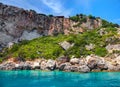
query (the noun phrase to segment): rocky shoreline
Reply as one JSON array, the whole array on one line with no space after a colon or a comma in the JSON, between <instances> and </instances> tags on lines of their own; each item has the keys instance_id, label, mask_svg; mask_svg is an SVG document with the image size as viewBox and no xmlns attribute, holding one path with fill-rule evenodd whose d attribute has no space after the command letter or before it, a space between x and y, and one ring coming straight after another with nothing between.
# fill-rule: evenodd
<instances>
[{"instance_id":1,"label":"rocky shoreline","mask_svg":"<svg viewBox=\"0 0 120 87\"><path fill-rule=\"evenodd\" d=\"M0 64L0 70L37 70L35 69L40 70L51 70L49 71L58 70L62 71L75 72L82 72L84 73L96 71L120 71L120 56L118 56L115 58L106 58L90 55L92 56L88 56L85 58L72 58L70 59L66 57L61 57L55 60L49 59L50 60L41 59L37 59L33 61L19 61L15 62L12 58L7 61L4 61L4 62Z\"/></svg>"}]
</instances>

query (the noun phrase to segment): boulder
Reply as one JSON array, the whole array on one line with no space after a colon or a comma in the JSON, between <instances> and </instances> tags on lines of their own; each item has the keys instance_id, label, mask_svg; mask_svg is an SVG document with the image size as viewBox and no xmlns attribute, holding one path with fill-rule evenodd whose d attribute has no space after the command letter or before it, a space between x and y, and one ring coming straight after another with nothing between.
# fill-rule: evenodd
<instances>
[{"instance_id":1,"label":"boulder","mask_svg":"<svg viewBox=\"0 0 120 87\"><path fill-rule=\"evenodd\" d=\"M32 67L34 69L40 69L40 62L34 61Z\"/></svg>"},{"instance_id":2,"label":"boulder","mask_svg":"<svg viewBox=\"0 0 120 87\"><path fill-rule=\"evenodd\" d=\"M120 71L120 64L119 66L116 62L110 61L106 61L106 64L108 68L108 71Z\"/></svg>"},{"instance_id":3,"label":"boulder","mask_svg":"<svg viewBox=\"0 0 120 87\"><path fill-rule=\"evenodd\" d=\"M15 63L13 62L5 62L0 65L0 70L13 70L15 67Z\"/></svg>"},{"instance_id":4,"label":"boulder","mask_svg":"<svg viewBox=\"0 0 120 87\"><path fill-rule=\"evenodd\" d=\"M71 71L71 64L69 63L63 63L59 66L59 70L62 71Z\"/></svg>"},{"instance_id":5,"label":"boulder","mask_svg":"<svg viewBox=\"0 0 120 87\"><path fill-rule=\"evenodd\" d=\"M29 62L25 62L23 68L23 70L31 70L32 68L31 63Z\"/></svg>"},{"instance_id":6,"label":"boulder","mask_svg":"<svg viewBox=\"0 0 120 87\"><path fill-rule=\"evenodd\" d=\"M23 70L24 68L24 62L20 62L19 64L15 64L15 70Z\"/></svg>"},{"instance_id":7,"label":"boulder","mask_svg":"<svg viewBox=\"0 0 120 87\"><path fill-rule=\"evenodd\" d=\"M1 64L0 66L0 70L5 70L6 67Z\"/></svg>"},{"instance_id":8,"label":"boulder","mask_svg":"<svg viewBox=\"0 0 120 87\"><path fill-rule=\"evenodd\" d=\"M81 72L85 73L90 72L90 68L86 65L81 65L83 66L79 66L79 72Z\"/></svg>"},{"instance_id":9,"label":"boulder","mask_svg":"<svg viewBox=\"0 0 120 87\"><path fill-rule=\"evenodd\" d=\"M86 57L87 62L87 66L91 69L95 69L97 66L97 62L98 62L96 58L89 56Z\"/></svg>"},{"instance_id":10,"label":"boulder","mask_svg":"<svg viewBox=\"0 0 120 87\"><path fill-rule=\"evenodd\" d=\"M72 58L71 60L70 58L70 62L73 66L75 64L79 64L79 59L77 58Z\"/></svg>"},{"instance_id":11,"label":"boulder","mask_svg":"<svg viewBox=\"0 0 120 87\"><path fill-rule=\"evenodd\" d=\"M7 71L8 70L13 70L15 66L15 63L13 62L9 62L11 63L7 63L5 66Z\"/></svg>"},{"instance_id":12,"label":"boulder","mask_svg":"<svg viewBox=\"0 0 120 87\"><path fill-rule=\"evenodd\" d=\"M59 43L61 47L65 50L68 50L69 48L74 46L74 44L70 44L69 42L65 41L60 43Z\"/></svg>"},{"instance_id":13,"label":"boulder","mask_svg":"<svg viewBox=\"0 0 120 87\"><path fill-rule=\"evenodd\" d=\"M31 63L27 62L20 62L19 64L15 64L15 70L31 70L32 68Z\"/></svg>"},{"instance_id":14,"label":"boulder","mask_svg":"<svg viewBox=\"0 0 120 87\"><path fill-rule=\"evenodd\" d=\"M97 56L87 56L86 60L88 60L86 62L88 63L86 63L88 67L92 70L95 69L102 70L106 70L107 68L107 66L105 62L104 58L101 58Z\"/></svg>"},{"instance_id":15,"label":"boulder","mask_svg":"<svg viewBox=\"0 0 120 87\"><path fill-rule=\"evenodd\" d=\"M104 58L99 58L97 64L97 69L103 70L107 70L109 68L107 66Z\"/></svg>"},{"instance_id":16,"label":"boulder","mask_svg":"<svg viewBox=\"0 0 120 87\"><path fill-rule=\"evenodd\" d=\"M47 61L46 60L42 60L40 65L40 69L43 70L47 70L46 65Z\"/></svg>"},{"instance_id":17,"label":"boulder","mask_svg":"<svg viewBox=\"0 0 120 87\"><path fill-rule=\"evenodd\" d=\"M50 70L54 70L56 67L56 61L49 59L46 64L46 68L48 68Z\"/></svg>"},{"instance_id":18,"label":"boulder","mask_svg":"<svg viewBox=\"0 0 120 87\"><path fill-rule=\"evenodd\" d=\"M24 63L26 62L20 62L19 64L15 64L15 70L23 70L27 68L27 64Z\"/></svg>"},{"instance_id":19,"label":"boulder","mask_svg":"<svg viewBox=\"0 0 120 87\"><path fill-rule=\"evenodd\" d=\"M85 58L81 58L79 61L79 65L81 66L82 65L86 65L87 63Z\"/></svg>"},{"instance_id":20,"label":"boulder","mask_svg":"<svg viewBox=\"0 0 120 87\"><path fill-rule=\"evenodd\" d=\"M15 44L13 42L9 42L8 45L9 50L11 48L13 48L11 47Z\"/></svg>"},{"instance_id":21,"label":"boulder","mask_svg":"<svg viewBox=\"0 0 120 87\"><path fill-rule=\"evenodd\" d=\"M66 63L64 63L60 65L59 68L60 71L63 71L66 65Z\"/></svg>"},{"instance_id":22,"label":"boulder","mask_svg":"<svg viewBox=\"0 0 120 87\"><path fill-rule=\"evenodd\" d=\"M58 60L56 60L58 63L58 65L62 63L69 62L70 60L70 58L66 56L62 56L56 59Z\"/></svg>"},{"instance_id":23,"label":"boulder","mask_svg":"<svg viewBox=\"0 0 120 87\"><path fill-rule=\"evenodd\" d=\"M79 66L77 65L72 65L71 68L71 72L78 72L79 70Z\"/></svg>"}]
</instances>

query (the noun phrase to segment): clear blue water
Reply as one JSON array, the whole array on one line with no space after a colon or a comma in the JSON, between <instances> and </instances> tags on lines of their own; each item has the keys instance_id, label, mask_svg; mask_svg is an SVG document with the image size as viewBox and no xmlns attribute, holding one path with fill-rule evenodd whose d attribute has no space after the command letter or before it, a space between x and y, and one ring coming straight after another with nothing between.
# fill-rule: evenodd
<instances>
[{"instance_id":1,"label":"clear blue water","mask_svg":"<svg viewBox=\"0 0 120 87\"><path fill-rule=\"evenodd\" d=\"M37 71L0 71L0 87L120 87L120 72L107 72L91 73L77 73L63 72L55 71L51 72Z\"/></svg>"}]
</instances>

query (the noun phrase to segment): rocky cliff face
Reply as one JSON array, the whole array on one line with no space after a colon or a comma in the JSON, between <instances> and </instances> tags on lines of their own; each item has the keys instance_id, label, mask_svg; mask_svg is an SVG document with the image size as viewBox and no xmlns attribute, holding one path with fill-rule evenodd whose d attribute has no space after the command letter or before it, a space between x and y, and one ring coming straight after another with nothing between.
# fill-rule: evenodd
<instances>
[{"instance_id":1,"label":"rocky cliff face","mask_svg":"<svg viewBox=\"0 0 120 87\"><path fill-rule=\"evenodd\" d=\"M63 16L57 16L53 17L47 16L43 14L37 14L35 11L31 10L30 11L22 9L23 8L18 8L13 6L3 5L1 2L0 5L0 48L4 47L5 46L10 42L18 42L22 40L29 40L42 36L51 35L55 35L61 33L67 34L72 33L76 33L83 32L84 30L84 28L91 29L96 28L101 26L101 23L102 25L100 18L99 20L95 20L87 18L87 21L85 23L81 23L81 26L74 27L72 27L78 23L76 22L74 22L68 18L66 18Z\"/></svg>"}]
</instances>

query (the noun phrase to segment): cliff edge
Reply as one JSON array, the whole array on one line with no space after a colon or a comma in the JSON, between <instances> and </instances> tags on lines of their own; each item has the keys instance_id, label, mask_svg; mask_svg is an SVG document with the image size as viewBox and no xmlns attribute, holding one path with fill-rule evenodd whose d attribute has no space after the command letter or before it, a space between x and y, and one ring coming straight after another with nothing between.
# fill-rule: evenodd
<instances>
[{"instance_id":1,"label":"cliff edge","mask_svg":"<svg viewBox=\"0 0 120 87\"><path fill-rule=\"evenodd\" d=\"M80 33L85 31L85 29L92 29L97 28L103 25L101 19L97 18L97 19L95 18L93 19L86 16L77 15L78 18L82 20L85 20L80 22L72 20L72 18L66 18L63 16L48 16L44 14L39 14L32 10L28 11L21 8L19 8L12 6L5 5L1 3L0 4L0 49L9 44L7 43L14 42L16 43L23 40L31 40L35 38L42 37L40 36L54 35L61 34L59 33L65 34L76 33Z\"/></svg>"}]
</instances>

